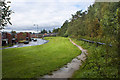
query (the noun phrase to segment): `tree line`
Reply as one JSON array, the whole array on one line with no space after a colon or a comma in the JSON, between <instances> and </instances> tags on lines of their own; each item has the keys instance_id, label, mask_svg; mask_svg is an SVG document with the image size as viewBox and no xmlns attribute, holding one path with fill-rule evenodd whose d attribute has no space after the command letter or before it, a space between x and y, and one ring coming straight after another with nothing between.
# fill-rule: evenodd
<instances>
[{"instance_id":1,"label":"tree line","mask_svg":"<svg viewBox=\"0 0 120 80\"><path fill-rule=\"evenodd\" d=\"M109 48L106 44L105 51L106 49L104 58L106 61L106 68L110 63L114 68L117 67L118 69L119 70L115 72L119 74L120 74L119 67L120 67L119 63L120 49L120 2L95 2L94 4L89 6L87 11L81 11L83 10L78 11L74 14L72 14L72 18L70 20L66 20L59 30L58 32L58 36L69 37L77 39L83 38L86 39L99 42L99 41L107 44L111 44L114 46L111 48ZM110 76L110 73L108 73L109 74L104 77L106 77ZM107 72L107 68L105 69ZM112 61L107 61L110 60ZM102 55L101 53L100 55ZM108 71L109 72L109 69Z\"/></svg>"},{"instance_id":2,"label":"tree line","mask_svg":"<svg viewBox=\"0 0 120 80\"><path fill-rule=\"evenodd\" d=\"M46 29L41 30L41 32L38 32L42 34L47 33L58 33L59 29L60 28L55 29L55 28L51 31L52 30L47 31Z\"/></svg>"},{"instance_id":3,"label":"tree line","mask_svg":"<svg viewBox=\"0 0 120 80\"><path fill-rule=\"evenodd\" d=\"M83 10L78 11L74 14L72 14L72 18L70 20L66 20L59 30L58 32L59 34L57 35L62 36L67 37L67 36L75 38L79 38L83 37L84 38L96 40L97 39L98 41L114 43L118 38L118 34L120 25L119 21L120 13L119 15L120 9L120 2L95 2L94 4L89 6L87 11L81 11Z\"/></svg>"}]
</instances>

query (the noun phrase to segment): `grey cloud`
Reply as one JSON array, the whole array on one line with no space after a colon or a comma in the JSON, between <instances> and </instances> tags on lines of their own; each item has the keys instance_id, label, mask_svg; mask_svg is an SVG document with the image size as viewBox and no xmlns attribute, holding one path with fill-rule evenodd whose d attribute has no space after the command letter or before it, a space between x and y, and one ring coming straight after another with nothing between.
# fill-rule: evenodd
<instances>
[{"instance_id":1,"label":"grey cloud","mask_svg":"<svg viewBox=\"0 0 120 80\"><path fill-rule=\"evenodd\" d=\"M11 8L11 9L16 13L12 14L11 19L12 17L11 21L13 24L13 25L9 27L11 28L5 28L10 30L14 29L12 30L35 30L35 27L33 27L33 24L38 24L40 29L46 28L47 29L53 29L55 27L59 27L63 24L65 20L67 20L71 18L71 14L73 14L77 11L81 9L85 10L91 3L92 5L92 1L90 2L84 3L86 4L81 3L82 0L53 0L47 1L49 0L10 0L12 1Z\"/></svg>"}]
</instances>

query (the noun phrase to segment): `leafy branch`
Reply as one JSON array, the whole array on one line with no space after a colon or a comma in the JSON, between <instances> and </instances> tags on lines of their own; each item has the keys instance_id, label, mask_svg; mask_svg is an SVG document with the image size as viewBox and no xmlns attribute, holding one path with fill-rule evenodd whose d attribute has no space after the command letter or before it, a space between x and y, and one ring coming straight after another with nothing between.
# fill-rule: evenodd
<instances>
[{"instance_id":1,"label":"leafy branch","mask_svg":"<svg viewBox=\"0 0 120 80\"><path fill-rule=\"evenodd\" d=\"M6 0L0 0L0 30L4 29L5 26L9 23L11 26L12 24L10 21L11 17L9 16L13 13L14 13L11 9L10 11L10 6L6 5L9 3L12 3L10 1L6 2L4 1Z\"/></svg>"}]
</instances>

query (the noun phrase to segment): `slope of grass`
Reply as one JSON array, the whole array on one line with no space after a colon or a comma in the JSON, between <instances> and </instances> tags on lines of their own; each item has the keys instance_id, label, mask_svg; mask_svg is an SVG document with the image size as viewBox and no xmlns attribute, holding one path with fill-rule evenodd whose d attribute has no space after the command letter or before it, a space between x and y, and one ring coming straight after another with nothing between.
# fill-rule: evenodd
<instances>
[{"instance_id":1,"label":"slope of grass","mask_svg":"<svg viewBox=\"0 0 120 80\"><path fill-rule=\"evenodd\" d=\"M78 41L80 40L73 39L73 41L77 44L81 46L88 51L88 55L86 60L80 68L79 70L74 73L73 78L118 78L118 61L116 47L102 46L97 46L94 44L89 43L82 41Z\"/></svg>"},{"instance_id":2,"label":"slope of grass","mask_svg":"<svg viewBox=\"0 0 120 80\"><path fill-rule=\"evenodd\" d=\"M51 74L51 72L58 69L69 62L75 57L80 54L81 54L81 51L75 46L70 42L68 38L58 37L49 37L45 39L49 40L49 42L47 44L35 46L28 47L18 48L7 49L3 50L2 55L3 63L2 61L3 78L36 78L41 77L46 74Z\"/></svg>"}]
</instances>

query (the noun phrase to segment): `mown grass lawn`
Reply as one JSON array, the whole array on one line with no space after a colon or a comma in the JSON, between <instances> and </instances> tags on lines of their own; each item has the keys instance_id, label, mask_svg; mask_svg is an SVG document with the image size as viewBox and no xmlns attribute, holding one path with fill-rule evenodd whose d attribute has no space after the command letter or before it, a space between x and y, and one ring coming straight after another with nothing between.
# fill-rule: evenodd
<instances>
[{"instance_id":1,"label":"mown grass lawn","mask_svg":"<svg viewBox=\"0 0 120 80\"><path fill-rule=\"evenodd\" d=\"M80 54L81 54L81 51L75 46L70 42L68 38L58 37L47 37L49 38L45 38L50 41L46 44L35 46L19 48L6 49L2 51L2 62L3 78L36 78L41 77L46 74L51 74L51 72L58 69L69 62L75 57Z\"/></svg>"}]
</instances>

